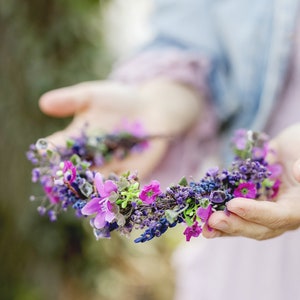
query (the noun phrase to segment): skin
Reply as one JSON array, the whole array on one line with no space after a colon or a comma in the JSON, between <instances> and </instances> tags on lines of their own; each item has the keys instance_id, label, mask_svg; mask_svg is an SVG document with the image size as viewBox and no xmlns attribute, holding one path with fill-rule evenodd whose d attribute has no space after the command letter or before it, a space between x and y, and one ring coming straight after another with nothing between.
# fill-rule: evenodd
<instances>
[{"instance_id":1,"label":"skin","mask_svg":"<svg viewBox=\"0 0 300 300\"><path fill-rule=\"evenodd\" d=\"M82 83L77 85L48 92L42 96L39 103L42 111L50 116L59 117L73 116L73 120L67 128L48 137L56 145L63 143L67 137L76 135L88 120L90 129L100 128L109 132L125 117L129 120L141 120L149 134L157 134L172 137L183 134L194 124L201 114L203 101L201 95L190 87L165 79L161 78L137 87L130 87L121 84L106 81ZM296 124L283 131L271 143L271 147L276 151L276 160L282 164L283 169L281 190L275 201L257 201L249 199L236 198L230 201L227 206L230 215L220 212L215 212L208 221L209 228L205 226L202 235L207 238L213 238L223 236L242 236L258 240L264 240L278 236L287 231L296 229L300 227L300 203L299 199L300 191L300 124ZM149 149L141 154L134 154L122 161L113 161L100 170L104 175L113 172L118 173L138 170L141 179L150 174L163 158L170 141L169 137L152 141Z\"/></svg>"},{"instance_id":2,"label":"skin","mask_svg":"<svg viewBox=\"0 0 300 300\"><path fill-rule=\"evenodd\" d=\"M282 180L280 191L275 201L257 201L249 199L236 198L228 202L227 208L230 212L229 216L223 212L217 212L212 215L208 222L210 231L206 225L202 234L207 238L213 238L223 236L242 236L258 240L264 240L276 237L287 231L296 229L300 227L300 203L299 199L300 191L300 124L296 124L281 132L271 143L271 148L275 150L276 154L276 160L281 163L283 167ZM274 157L269 159L274 160Z\"/></svg>"},{"instance_id":3,"label":"skin","mask_svg":"<svg viewBox=\"0 0 300 300\"><path fill-rule=\"evenodd\" d=\"M73 120L68 127L61 131L55 133L47 138L56 145L63 145L67 137L76 135L88 120L89 130L99 129L110 132L119 125L122 119L142 121L147 133L156 135L165 135L167 138L152 140L149 149L142 153L133 154L124 160L112 161L100 170L102 174L106 175L112 172L119 173L138 170L140 179L146 177L161 161L167 149L171 138L184 133L194 124L199 117L201 111L202 99L200 95L190 87L166 79L160 78L137 87L131 87L118 83L106 81L87 82L72 86L51 91L43 95L39 102L40 108L45 114L56 117L62 117L73 116Z\"/></svg>"}]
</instances>

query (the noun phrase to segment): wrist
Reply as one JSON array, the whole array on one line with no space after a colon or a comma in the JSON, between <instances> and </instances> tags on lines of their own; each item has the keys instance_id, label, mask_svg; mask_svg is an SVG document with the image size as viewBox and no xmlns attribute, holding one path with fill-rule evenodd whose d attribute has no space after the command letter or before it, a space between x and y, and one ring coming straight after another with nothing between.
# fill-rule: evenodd
<instances>
[{"instance_id":1,"label":"wrist","mask_svg":"<svg viewBox=\"0 0 300 300\"><path fill-rule=\"evenodd\" d=\"M142 101L141 109L147 112L148 117L151 124L152 130L162 134L177 135L182 133L190 128L200 116L200 114L203 102L203 97L196 89L191 86L187 85L165 78L159 78L147 82L139 86L139 91Z\"/></svg>"}]
</instances>

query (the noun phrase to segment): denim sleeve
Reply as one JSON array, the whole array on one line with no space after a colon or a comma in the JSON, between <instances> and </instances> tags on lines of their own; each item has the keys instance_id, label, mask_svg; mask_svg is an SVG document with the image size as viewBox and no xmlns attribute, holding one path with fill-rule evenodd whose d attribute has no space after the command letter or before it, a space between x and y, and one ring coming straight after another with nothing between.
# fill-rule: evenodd
<instances>
[{"instance_id":1,"label":"denim sleeve","mask_svg":"<svg viewBox=\"0 0 300 300\"><path fill-rule=\"evenodd\" d=\"M209 59L215 59L220 56L220 48L218 45L216 30L214 23L215 18L213 14L213 0L154 0L155 8L151 22L154 33L154 38L149 44L144 47L147 49L156 49L175 48L200 54L205 56Z\"/></svg>"}]
</instances>

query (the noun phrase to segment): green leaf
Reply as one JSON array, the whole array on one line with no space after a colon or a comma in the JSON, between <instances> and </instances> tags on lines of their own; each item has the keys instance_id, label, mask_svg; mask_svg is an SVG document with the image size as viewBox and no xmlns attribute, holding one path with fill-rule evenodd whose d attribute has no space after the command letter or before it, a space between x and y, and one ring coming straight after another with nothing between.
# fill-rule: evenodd
<instances>
[{"instance_id":1,"label":"green leaf","mask_svg":"<svg viewBox=\"0 0 300 300\"><path fill-rule=\"evenodd\" d=\"M66 141L66 144L67 148L72 148L75 142L73 141L75 140L69 139Z\"/></svg>"},{"instance_id":2,"label":"green leaf","mask_svg":"<svg viewBox=\"0 0 300 300\"><path fill-rule=\"evenodd\" d=\"M51 149L47 149L47 151L46 152L48 157L51 158L53 154L53 151Z\"/></svg>"},{"instance_id":3,"label":"green leaf","mask_svg":"<svg viewBox=\"0 0 300 300\"><path fill-rule=\"evenodd\" d=\"M81 164L80 164L83 169L84 170L85 170L90 167L91 163L90 163L86 161L82 161Z\"/></svg>"},{"instance_id":4,"label":"green leaf","mask_svg":"<svg viewBox=\"0 0 300 300\"><path fill-rule=\"evenodd\" d=\"M194 222L193 221L189 216L185 216L184 220L185 218L185 221L189 227L193 225Z\"/></svg>"},{"instance_id":5,"label":"green leaf","mask_svg":"<svg viewBox=\"0 0 300 300\"><path fill-rule=\"evenodd\" d=\"M178 216L178 213L172 210L166 210L165 212L165 216L168 222L171 223L171 224L175 222Z\"/></svg>"},{"instance_id":6,"label":"green leaf","mask_svg":"<svg viewBox=\"0 0 300 300\"><path fill-rule=\"evenodd\" d=\"M263 180L262 185L264 187L271 188L274 184L274 182L267 178Z\"/></svg>"},{"instance_id":7,"label":"green leaf","mask_svg":"<svg viewBox=\"0 0 300 300\"><path fill-rule=\"evenodd\" d=\"M203 208L207 208L210 203L209 199L207 198L203 198L199 201L199 205Z\"/></svg>"},{"instance_id":8,"label":"green leaf","mask_svg":"<svg viewBox=\"0 0 300 300\"><path fill-rule=\"evenodd\" d=\"M119 200L116 200L116 204L118 205L123 204L121 203L125 200L121 199L117 199Z\"/></svg>"},{"instance_id":9,"label":"green leaf","mask_svg":"<svg viewBox=\"0 0 300 300\"><path fill-rule=\"evenodd\" d=\"M123 208L126 208L128 204L128 202L127 201L123 201L121 204L122 209Z\"/></svg>"},{"instance_id":10,"label":"green leaf","mask_svg":"<svg viewBox=\"0 0 300 300\"><path fill-rule=\"evenodd\" d=\"M186 178L187 177L183 177L183 179L182 177L178 184L181 186L188 186L188 182Z\"/></svg>"},{"instance_id":11,"label":"green leaf","mask_svg":"<svg viewBox=\"0 0 300 300\"><path fill-rule=\"evenodd\" d=\"M185 212L185 214L191 216L195 215L195 213L194 208L188 208Z\"/></svg>"},{"instance_id":12,"label":"green leaf","mask_svg":"<svg viewBox=\"0 0 300 300\"><path fill-rule=\"evenodd\" d=\"M81 161L80 157L76 154L73 154L71 158L70 157L70 161L74 164L72 165L76 165L74 166L78 165Z\"/></svg>"}]
</instances>

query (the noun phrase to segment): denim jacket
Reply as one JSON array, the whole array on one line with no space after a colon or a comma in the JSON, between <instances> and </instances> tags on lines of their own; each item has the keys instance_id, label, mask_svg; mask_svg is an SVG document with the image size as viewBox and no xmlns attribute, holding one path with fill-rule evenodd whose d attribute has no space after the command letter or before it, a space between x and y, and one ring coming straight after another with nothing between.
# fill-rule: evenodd
<instances>
[{"instance_id":1,"label":"denim jacket","mask_svg":"<svg viewBox=\"0 0 300 300\"><path fill-rule=\"evenodd\" d=\"M153 26L155 30L155 38L147 48L156 49L170 47L177 48L207 57L210 63L210 68L207 80L216 109L221 120L232 123L233 128L242 127L250 128L257 130L263 128L274 104L283 82L288 63L295 28L298 9L298 0L162 0L156 0L156 12L153 19Z\"/></svg>"}]
</instances>

